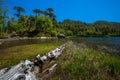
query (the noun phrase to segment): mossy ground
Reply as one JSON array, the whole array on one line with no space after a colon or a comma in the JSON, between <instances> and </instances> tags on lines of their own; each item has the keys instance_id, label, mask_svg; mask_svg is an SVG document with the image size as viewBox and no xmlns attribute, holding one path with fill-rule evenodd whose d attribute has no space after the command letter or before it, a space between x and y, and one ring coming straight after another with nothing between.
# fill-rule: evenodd
<instances>
[{"instance_id":1,"label":"mossy ground","mask_svg":"<svg viewBox=\"0 0 120 80\"><path fill-rule=\"evenodd\" d=\"M58 62L58 67L56 71L54 76L50 79L53 80L120 80L120 57L119 55L115 55L111 54L96 50L92 49L86 47L86 48L81 46L77 46L73 43L69 43L71 44L67 45L64 51L62 56L58 59L57 64Z\"/></svg>"}]
</instances>

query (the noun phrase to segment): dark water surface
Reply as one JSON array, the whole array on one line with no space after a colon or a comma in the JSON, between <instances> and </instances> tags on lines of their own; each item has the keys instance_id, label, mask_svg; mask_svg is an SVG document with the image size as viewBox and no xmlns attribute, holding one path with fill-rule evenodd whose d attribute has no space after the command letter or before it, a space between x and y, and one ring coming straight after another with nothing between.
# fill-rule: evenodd
<instances>
[{"instance_id":1,"label":"dark water surface","mask_svg":"<svg viewBox=\"0 0 120 80\"><path fill-rule=\"evenodd\" d=\"M34 44L39 44L43 42L51 42L53 40L51 39L48 40L44 39L23 39L21 40L7 40L2 42L2 45L0 45L0 49L3 49L15 46L25 45Z\"/></svg>"},{"instance_id":2,"label":"dark water surface","mask_svg":"<svg viewBox=\"0 0 120 80\"><path fill-rule=\"evenodd\" d=\"M12 47L24 45L36 44L47 43L61 43L59 42L63 43L67 40L61 39L63 40L55 39L23 39L21 40L8 40L2 41L4 40L0 41L3 43L0 45L0 53L4 53L4 52L7 48ZM46 47L47 47L47 46L46 45Z\"/></svg>"},{"instance_id":3,"label":"dark water surface","mask_svg":"<svg viewBox=\"0 0 120 80\"><path fill-rule=\"evenodd\" d=\"M72 39L74 42L86 44L88 47L99 50L106 51L111 53L120 54L120 37L76 37ZM0 53L7 48L16 46L25 45L33 44L48 43L63 42L69 41L65 39L59 40L61 39L44 39L46 40L42 39L44 40L40 39L24 39L26 40L22 39L24 40L16 40L4 41L2 45L0 45Z\"/></svg>"},{"instance_id":4,"label":"dark water surface","mask_svg":"<svg viewBox=\"0 0 120 80\"><path fill-rule=\"evenodd\" d=\"M81 42L94 49L102 50L108 52L118 54L120 54L120 37L77 37L75 41L79 43L81 43Z\"/></svg>"}]
</instances>

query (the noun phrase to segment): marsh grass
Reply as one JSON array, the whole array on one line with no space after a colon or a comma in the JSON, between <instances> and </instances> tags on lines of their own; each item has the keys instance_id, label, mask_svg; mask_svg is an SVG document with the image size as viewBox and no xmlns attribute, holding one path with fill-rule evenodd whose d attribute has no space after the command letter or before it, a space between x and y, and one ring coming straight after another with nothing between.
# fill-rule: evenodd
<instances>
[{"instance_id":1,"label":"marsh grass","mask_svg":"<svg viewBox=\"0 0 120 80\"><path fill-rule=\"evenodd\" d=\"M57 62L58 64L59 65L53 78L50 79L52 80L120 80L120 57L119 55L115 55L111 54L96 50L92 49L86 47L86 48L76 46L74 43L70 43L70 44L66 46L66 48L63 53L63 55L59 58Z\"/></svg>"},{"instance_id":2,"label":"marsh grass","mask_svg":"<svg viewBox=\"0 0 120 80\"><path fill-rule=\"evenodd\" d=\"M4 51L4 55L2 52L0 55L0 69L3 68L11 66L18 64L21 60L31 59L36 58L34 57L38 54L42 55L41 56L45 54L51 50L57 47L61 44L63 43L61 42L50 42L52 43L46 42L42 42L44 43L36 44L25 45L10 47L11 48L6 48Z\"/></svg>"}]
</instances>

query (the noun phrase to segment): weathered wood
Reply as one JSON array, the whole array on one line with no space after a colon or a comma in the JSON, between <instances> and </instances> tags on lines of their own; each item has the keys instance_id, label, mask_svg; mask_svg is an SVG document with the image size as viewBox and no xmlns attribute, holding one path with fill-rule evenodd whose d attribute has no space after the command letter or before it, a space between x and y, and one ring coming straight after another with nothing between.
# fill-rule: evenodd
<instances>
[{"instance_id":1,"label":"weathered wood","mask_svg":"<svg viewBox=\"0 0 120 80\"><path fill-rule=\"evenodd\" d=\"M55 64L49 68L45 69L41 74L41 78L38 79L40 80L48 80L49 77L54 73L57 66L57 64Z\"/></svg>"},{"instance_id":2,"label":"weathered wood","mask_svg":"<svg viewBox=\"0 0 120 80\"><path fill-rule=\"evenodd\" d=\"M21 62L17 65L10 68L7 68L0 70L0 80L21 80L22 77L22 80L37 80L35 75L37 74L35 73L38 73L40 69L39 68L41 67L37 67L39 66L41 66L44 65L39 62L40 59L43 63L48 60L50 59L48 58L56 58L61 54L63 49L65 48L65 44L63 45L62 45L59 47L49 52L48 53L47 55L40 57L40 55L35 58L39 58L37 60L39 65L37 66L35 64L35 61L26 60L22 62ZM47 69L48 72L51 73L57 65L58 64L54 64L52 67ZM33 68L33 72L32 70ZM47 75L46 73L45 75ZM42 73L43 75L43 72Z\"/></svg>"}]
</instances>

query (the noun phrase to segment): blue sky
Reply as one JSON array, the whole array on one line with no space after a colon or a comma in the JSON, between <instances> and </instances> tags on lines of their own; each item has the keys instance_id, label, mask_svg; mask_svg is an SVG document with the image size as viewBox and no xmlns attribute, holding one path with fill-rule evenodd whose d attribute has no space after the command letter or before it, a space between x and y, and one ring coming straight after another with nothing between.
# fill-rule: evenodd
<instances>
[{"instance_id":1,"label":"blue sky","mask_svg":"<svg viewBox=\"0 0 120 80\"><path fill-rule=\"evenodd\" d=\"M120 22L120 0L6 0L6 2L9 8L9 15L11 16L16 12L13 9L14 6L20 6L24 8L26 12L25 11L25 15L33 15L35 14L31 11L34 9L38 8L42 10L46 10L49 7L53 8L55 13L57 17L58 22L59 21L63 21L65 19L79 20L85 22L89 23L99 20L106 20L112 22Z\"/></svg>"}]
</instances>

